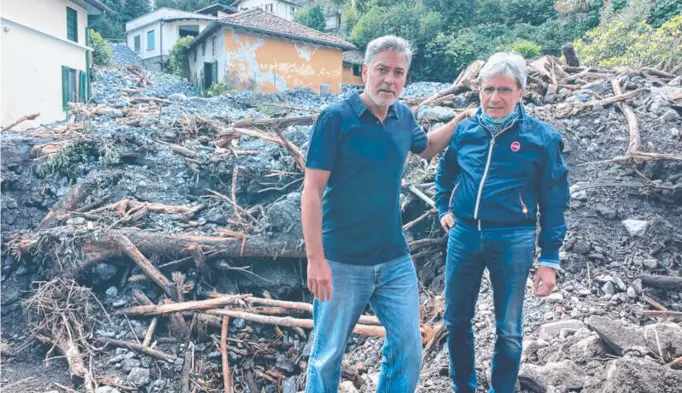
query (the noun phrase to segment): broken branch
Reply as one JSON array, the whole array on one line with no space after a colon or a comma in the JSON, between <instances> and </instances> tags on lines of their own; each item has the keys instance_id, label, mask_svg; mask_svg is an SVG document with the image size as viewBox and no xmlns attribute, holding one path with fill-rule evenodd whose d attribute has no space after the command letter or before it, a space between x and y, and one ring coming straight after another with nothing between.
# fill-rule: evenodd
<instances>
[{"instance_id":1,"label":"broken branch","mask_svg":"<svg viewBox=\"0 0 682 393\"><path fill-rule=\"evenodd\" d=\"M25 121L30 120L35 120L39 115L40 117L40 113L33 113L35 114L26 115L13 122L6 126L4 126L0 132L4 132L9 130L19 124Z\"/></svg>"},{"instance_id":2,"label":"broken branch","mask_svg":"<svg viewBox=\"0 0 682 393\"><path fill-rule=\"evenodd\" d=\"M682 277L663 276L649 275L641 275L640 277L644 286L667 290L671 290L682 291Z\"/></svg>"},{"instance_id":3,"label":"broken branch","mask_svg":"<svg viewBox=\"0 0 682 393\"><path fill-rule=\"evenodd\" d=\"M147 305L131 307L117 311L114 315L127 315L131 316L148 315L160 315L178 312L204 310L229 305L236 305L240 303L244 297L239 295L227 295L219 298L197 301L192 301L160 305Z\"/></svg>"},{"instance_id":4,"label":"broken branch","mask_svg":"<svg viewBox=\"0 0 682 393\"><path fill-rule=\"evenodd\" d=\"M224 385L224 389L225 393L233 393L232 382L228 360L227 345L228 326L229 318L228 316L223 316L222 320L221 333L221 340L220 344L222 360L222 366Z\"/></svg>"},{"instance_id":5,"label":"broken branch","mask_svg":"<svg viewBox=\"0 0 682 393\"><path fill-rule=\"evenodd\" d=\"M177 356L171 355L165 353L151 348L145 347L141 344L125 341L110 339L98 338L97 341L103 344L110 345L115 347L126 348L133 351L154 357L167 362L172 363L177 359Z\"/></svg>"},{"instance_id":6,"label":"broken branch","mask_svg":"<svg viewBox=\"0 0 682 393\"><path fill-rule=\"evenodd\" d=\"M313 329L313 319L301 319L289 317L284 317L266 316L240 311L218 309L204 311L208 314L233 317L259 323L289 327L297 327L309 329ZM358 325L353 328L353 333L360 335L374 337L385 337L385 328L378 326Z\"/></svg>"},{"instance_id":7,"label":"broken branch","mask_svg":"<svg viewBox=\"0 0 682 393\"><path fill-rule=\"evenodd\" d=\"M168 279L154 266L124 234L118 233L113 236L114 240L123 250L140 268L150 279L156 283L169 298L176 299L176 295L172 289L172 285Z\"/></svg>"}]
</instances>

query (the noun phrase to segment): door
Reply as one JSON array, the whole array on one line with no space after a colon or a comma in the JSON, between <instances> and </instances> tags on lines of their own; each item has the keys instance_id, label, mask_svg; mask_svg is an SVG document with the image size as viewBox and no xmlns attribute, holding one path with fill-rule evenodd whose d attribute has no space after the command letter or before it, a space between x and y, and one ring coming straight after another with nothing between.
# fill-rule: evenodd
<instances>
[{"instance_id":1,"label":"door","mask_svg":"<svg viewBox=\"0 0 682 393\"><path fill-rule=\"evenodd\" d=\"M212 63L206 62L204 64L204 89L209 90L212 85L217 81L218 77L217 73L218 69L217 65L217 61Z\"/></svg>"}]
</instances>

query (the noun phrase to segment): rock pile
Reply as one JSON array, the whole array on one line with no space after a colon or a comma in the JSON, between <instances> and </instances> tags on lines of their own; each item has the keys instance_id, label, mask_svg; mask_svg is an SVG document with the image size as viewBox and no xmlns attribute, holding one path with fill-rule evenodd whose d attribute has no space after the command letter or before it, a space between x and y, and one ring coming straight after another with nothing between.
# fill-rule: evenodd
<instances>
[{"instance_id":1,"label":"rock pile","mask_svg":"<svg viewBox=\"0 0 682 393\"><path fill-rule=\"evenodd\" d=\"M8 367L33 359L36 368L48 348L36 345L30 332L35 321L22 319L25 304L43 284L58 279L92 290L93 318L90 333L72 340L88 369L77 374L68 362L78 390L103 392L178 392L223 389L225 363L231 370L231 383L245 391L301 391L311 342L311 296L305 288L305 264L300 219L301 171L310 129L320 110L350 93L349 86L341 94L322 97L302 88L270 95L242 91L214 98L201 98L187 82L145 70L133 61L97 71L93 103L73 105L69 123L2 135L3 340L7 343ZM529 112L554 126L564 137L572 184L567 236L557 290L547 298L534 298L529 281L524 320L525 342L519 386L523 392L677 392L682 380L680 366L673 363L682 355L682 234L682 138L682 89L679 76L655 69L617 71L563 66L550 57L529 64L530 85L524 101ZM422 286L425 363L420 386L423 392L448 392L447 357L442 320L445 241L431 206L436 163L411 156L408 163L402 202L404 227ZM473 63L453 85L421 83L408 86L403 97L426 130L436 128L465 108L479 105L473 81L482 64ZM372 392L378 378L383 329L373 315L364 315L350 341L342 375L344 391ZM483 280L475 322L480 391L488 390L488 374L495 332L491 286ZM47 390L51 381L37 379L33 388ZM91 377L98 387L84 383Z\"/></svg>"}]
</instances>

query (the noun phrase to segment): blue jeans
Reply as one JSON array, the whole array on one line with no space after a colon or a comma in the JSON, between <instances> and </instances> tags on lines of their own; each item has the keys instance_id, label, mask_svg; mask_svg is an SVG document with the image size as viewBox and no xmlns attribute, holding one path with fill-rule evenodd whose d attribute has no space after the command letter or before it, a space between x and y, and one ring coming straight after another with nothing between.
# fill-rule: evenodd
<instances>
[{"instance_id":1,"label":"blue jeans","mask_svg":"<svg viewBox=\"0 0 682 393\"><path fill-rule=\"evenodd\" d=\"M488 268L493 289L496 327L496 339L492 364L490 393L513 393L519 370L522 348L522 325L524 296L527 277L534 258L536 229L532 227L497 228L479 230L476 226L458 220L449 233L445 285L445 310L444 321L448 331L448 346L450 357L450 374L453 390L458 393L475 393L477 383L472 323L484 268Z\"/></svg>"},{"instance_id":2,"label":"blue jeans","mask_svg":"<svg viewBox=\"0 0 682 393\"><path fill-rule=\"evenodd\" d=\"M311 355L308 363L306 393L337 393L340 380L341 365L347 342L352 330L368 302L386 331L383 348L381 370L377 392L382 393L412 393L416 388L421 368L422 354L418 292L418 281L411 257L407 256L374 266L356 266L329 261L332 274L332 300L327 302L314 301L313 317L314 323L314 337Z\"/></svg>"}]
</instances>

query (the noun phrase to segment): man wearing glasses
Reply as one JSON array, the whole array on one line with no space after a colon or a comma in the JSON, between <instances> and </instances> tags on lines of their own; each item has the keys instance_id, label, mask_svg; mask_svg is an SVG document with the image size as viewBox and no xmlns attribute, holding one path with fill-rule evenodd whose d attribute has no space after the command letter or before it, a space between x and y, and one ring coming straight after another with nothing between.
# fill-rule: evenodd
<instances>
[{"instance_id":1,"label":"man wearing glasses","mask_svg":"<svg viewBox=\"0 0 682 393\"><path fill-rule=\"evenodd\" d=\"M492 363L490 393L513 393L516 385L522 349L523 319L523 304L527 277L535 256L536 224L539 215L540 228L538 242L541 250L534 282L534 295L549 296L555 284L555 270L560 268L559 253L566 231L564 214L569 202L568 168L562 154L563 145L560 134L545 123L528 115L521 104L527 77L525 60L517 54L497 53L490 58L481 71L478 79L481 106L474 117L459 123L446 152L441 158L436 177L436 202L442 227L448 234L445 286L445 310L444 321L449 333L450 374L454 391L458 393L475 393L477 385L472 324L483 271L488 268L493 289L497 338Z\"/></svg>"}]
</instances>

